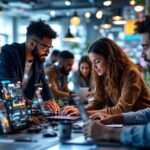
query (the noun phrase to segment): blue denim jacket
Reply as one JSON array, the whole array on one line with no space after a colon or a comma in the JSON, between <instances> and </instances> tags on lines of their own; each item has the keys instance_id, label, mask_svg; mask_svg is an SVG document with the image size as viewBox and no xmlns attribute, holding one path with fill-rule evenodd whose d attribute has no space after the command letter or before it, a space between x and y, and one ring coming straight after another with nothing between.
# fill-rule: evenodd
<instances>
[{"instance_id":1,"label":"blue denim jacket","mask_svg":"<svg viewBox=\"0 0 150 150\"><path fill-rule=\"evenodd\" d=\"M150 147L150 123L147 122L150 122L150 108L145 109L141 110L140 110L136 112L131 112L122 114L124 115L124 120L125 124L144 124L146 125L132 126L134 127L124 128L122 130L120 139L122 143L127 144L133 145L136 146L141 146Z\"/></svg>"},{"instance_id":2,"label":"blue denim jacket","mask_svg":"<svg viewBox=\"0 0 150 150\"><path fill-rule=\"evenodd\" d=\"M136 126L125 128L123 128L121 134L120 139L121 143L129 145L138 146L146 147L150 147L150 123L145 124L147 125Z\"/></svg>"},{"instance_id":3,"label":"blue denim jacket","mask_svg":"<svg viewBox=\"0 0 150 150\"><path fill-rule=\"evenodd\" d=\"M124 119L124 124L128 124L126 125L133 124L131 125L136 124L145 124L149 122L150 120L150 108L145 108L147 109L144 109L134 112L123 113Z\"/></svg>"}]
</instances>

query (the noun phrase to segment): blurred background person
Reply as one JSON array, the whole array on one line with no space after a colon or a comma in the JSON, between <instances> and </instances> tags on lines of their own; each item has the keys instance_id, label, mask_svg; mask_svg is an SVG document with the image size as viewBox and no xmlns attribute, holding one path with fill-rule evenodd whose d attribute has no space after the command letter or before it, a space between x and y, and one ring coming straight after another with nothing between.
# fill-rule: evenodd
<instances>
[{"instance_id":1,"label":"blurred background person","mask_svg":"<svg viewBox=\"0 0 150 150\"><path fill-rule=\"evenodd\" d=\"M73 73L69 80L69 81L73 83L73 92L78 93L79 93L80 87L85 87L89 88L89 93L88 91L87 96L92 96L92 84L91 77L92 71L91 73L92 69L92 65L90 60L88 56L82 56L80 60L79 61L78 66L78 70L74 72Z\"/></svg>"},{"instance_id":2,"label":"blurred background person","mask_svg":"<svg viewBox=\"0 0 150 150\"><path fill-rule=\"evenodd\" d=\"M74 61L74 55L69 51L65 50L65 51L60 52L58 56L58 64L55 64L49 68L47 75L48 75L49 87L51 88L53 95L54 99L56 99L56 101L60 100L65 101L66 99L67 98L72 96L72 94L68 88L68 76L72 68Z\"/></svg>"},{"instance_id":3,"label":"blurred background person","mask_svg":"<svg viewBox=\"0 0 150 150\"><path fill-rule=\"evenodd\" d=\"M59 53L60 53L60 51L56 49L54 49L51 53L50 57L49 58L48 62L45 63L44 68L46 75L48 71L50 66L54 65L53 64L57 62Z\"/></svg>"}]
</instances>

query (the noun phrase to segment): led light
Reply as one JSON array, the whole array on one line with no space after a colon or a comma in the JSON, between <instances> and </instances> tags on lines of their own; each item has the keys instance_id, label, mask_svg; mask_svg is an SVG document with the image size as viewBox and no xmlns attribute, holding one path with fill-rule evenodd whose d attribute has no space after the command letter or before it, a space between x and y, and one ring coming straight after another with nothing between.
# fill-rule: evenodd
<instances>
[{"instance_id":1,"label":"led light","mask_svg":"<svg viewBox=\"0 0 150 150\"><path fill-rule=\"evenodd\" d=\"M144 10L144 6L140 5L136 5L134 8L134 9L136 12L140 12Z\"/></svg>"},{"instance_id":2,"label":"led light","mask_svg":"<svg viewBox=\"0 0 150 150\"><path fill-rule=\"evenodd\" d=\"M91 13L90 12L86 12L85 15L86 18L90 18L91 17Z\"/></svg>"},{"instance_id":3,"label":"led light","mask_svg":"<svg viewBox=\"0 0 150 150\"><path fill-rule=\"evenodd\" d=\"M103 13L100 9L98 12L97 10L96 17L97 19L101 19L102 17Z\"/></svg>"},{"instance_id":4,"label":"led light","mask_svg":"<svg viewBox=\"0 0 150 150\"><path fill-rule=\"evenodd\" d=\"M103 3L104 6L110 6L112 4L111 0L105 0Z\"/></svg>"}]
</instances>

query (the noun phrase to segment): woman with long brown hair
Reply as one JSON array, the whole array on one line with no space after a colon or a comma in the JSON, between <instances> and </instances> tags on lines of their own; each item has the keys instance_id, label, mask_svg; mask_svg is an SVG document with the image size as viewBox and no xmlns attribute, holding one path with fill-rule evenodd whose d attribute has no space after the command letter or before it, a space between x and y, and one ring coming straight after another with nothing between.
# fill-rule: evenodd
<instances>
[{"instance_id":1,"label":"woman with long brown hair","mask_svg":"<svg viewBox=\"0 0 150 150\"><path fill-rule=\"evenodd\" d=\"M80 87L88 87L90 91L91 89L91 75L92 65L90 60L88 56L82 56L79 61L78 66L78 70L74 72L73 73L70 79L70 82L73 82L74 86L74 90L73 91L77 93L79 92Z\"/></svg>"},{"instance_id":2,"label":"woman with long brown hair","mask_svg":"<svg viewBox=\"0 0 150 150\"><path fill-rule=\"evenodd\" d=\"M95 93L94 94L94 99L93 103L87 106L86 110L90 111L91 110L98 110L99 113L100 112L110 114L116 114L124 112L134 111L148 107L150 107L150 96L148 88L142 77L140 72L137 66L131 61L130 60L119 46L113 41L107 38L101 38L94 42L90 47L88 53L93 66L93 77ZM78 109L74 107L70 108L69 107L64 109L65 114L69 109L73 110L72 114L77 114L79 113ZM95 113L96 111L92 111L91 114Z\"/></svg>"}]
</instances>

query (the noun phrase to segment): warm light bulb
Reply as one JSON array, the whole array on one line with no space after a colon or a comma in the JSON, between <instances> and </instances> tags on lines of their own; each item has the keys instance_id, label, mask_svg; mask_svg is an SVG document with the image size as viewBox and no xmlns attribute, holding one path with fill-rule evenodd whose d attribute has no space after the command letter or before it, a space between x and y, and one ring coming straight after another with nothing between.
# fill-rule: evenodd
<instances>
[{"instance_id":1,"label":"warm light bulb","mask_svg":"<svg viewBox=\"0 0 150 150\"><path fill-rule=\"evenodd\" d=\"M121 16L113 16L112 19L115 20L120 20L124 18Z\"/></svg>"},{"instance_id":2,"label":"warm light bulb","mask_svg":"<svg viewBox=\"0 0 150 150\"><path fill-rule=\"evenodd\" d=\"M112 27L112 25L110 24L102 24L100 27L104 29L108 29Z\"/></svg>"},{"instance_id":3,"label":"warm light bulb","mask_svg":"<svg viewBox=\"0 0 150 150\"><path fill-rule=\"evenodd\" d=\"M80 18L77 16L73 16L70 20L71 24L77 26L79 23L80 25Z\"/></svg>"},{"instance_id":4,"label":"warm light bulb","mask_svg":"<svg viewBox=\"0 0 150 150\"><path fill-rule=\"evenodd\" d=\"M124 20L117 20L113 21L113 24L120 25L122 25L126 23L126 21Z\"/></svg>"},{"instance_id":5,"label":"warm light bulb","mask_svg":"<svg viewBox=\"0 0 150 150\"><path fill-rule=\"evenodd\" d=\"M135 0L131 0L130 3L130 5L135 5L136 1L135 3Z\"/></svg>"}]
</instances>

